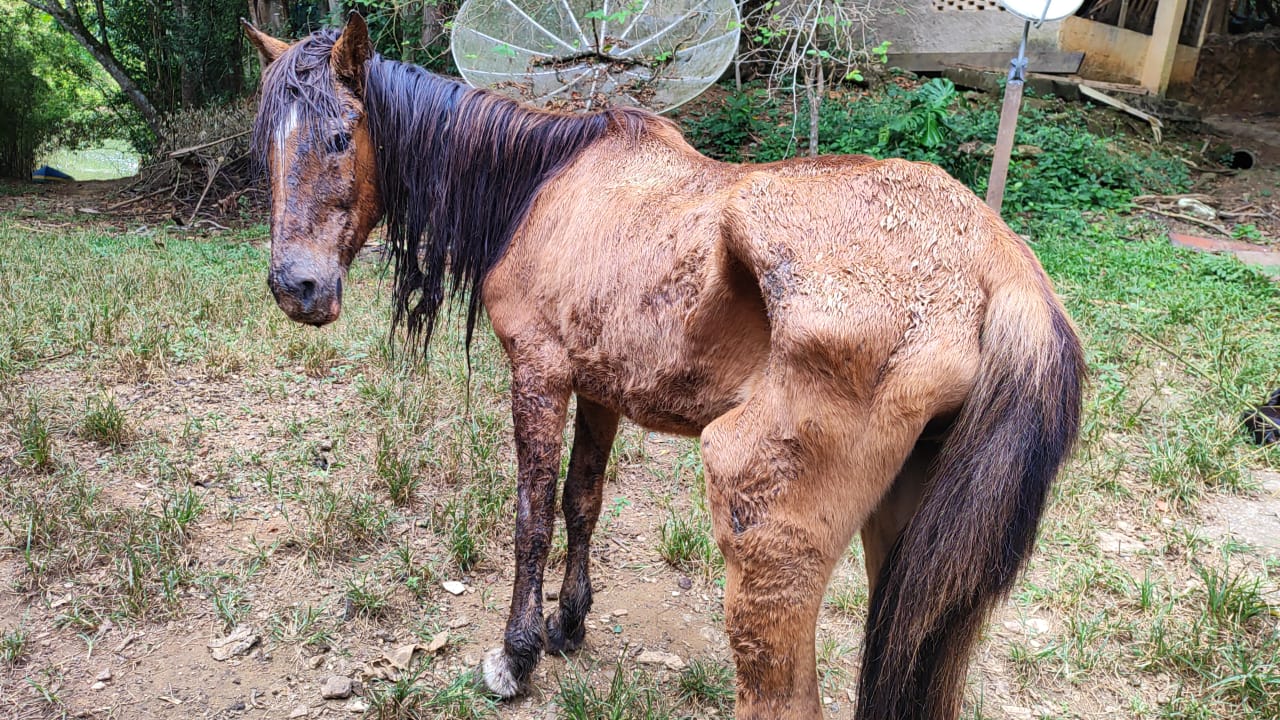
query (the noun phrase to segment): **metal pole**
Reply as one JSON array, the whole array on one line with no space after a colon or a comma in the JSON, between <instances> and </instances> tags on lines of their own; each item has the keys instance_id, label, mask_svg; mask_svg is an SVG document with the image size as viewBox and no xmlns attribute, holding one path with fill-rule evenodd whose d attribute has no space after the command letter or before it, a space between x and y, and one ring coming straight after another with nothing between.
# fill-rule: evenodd
<instances>
[{"instance_id":1,"label":"metal pole","mask_svg":"<svg viewBox=\"0 0 1280 720\"><path fill-rule=\"evenodd\" d=\"M996 143L986 199L987 205L998 213L1001 209L1023 90L1027 61L1025 53L1031 22L1025 22L1017 57L1012 60L1004 95Z\"/></svg>"}]
</instances>

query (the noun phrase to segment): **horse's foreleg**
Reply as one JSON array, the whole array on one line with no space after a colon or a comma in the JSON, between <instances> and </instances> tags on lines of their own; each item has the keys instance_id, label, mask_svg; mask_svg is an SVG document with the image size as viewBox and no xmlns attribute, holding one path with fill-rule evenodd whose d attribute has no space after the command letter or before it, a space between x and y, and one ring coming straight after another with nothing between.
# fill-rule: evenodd
<instances>
[{"instance_id":1,"label":"horse's foreleg","mask_svg":"<svg viewBox=\"0 0 1280 720\"><path fill-rule=\"evenodd\" d=\"M544 624L542 614L542 581L554 523L555 495L558 476L563 429L566 417L569 392L567 378L561 378L543 368L513 363L512 401L518 468L515 541L516 569L511 605L502 647L491 650L483 661L483 678L490 690L503 697L512 697L520 692L537 663L544 644Z\"/></svg>"},{"instance_id":2,"label":"horse's foreleg","mask_svg":"<svg viewBox=\"0 0 1280 720\"><path fill-rule=\"evenodd\" d=\"M547 618L547 652L569 652L577 649L583 641L585 632L584 621L592 605L592 589L589 575L590 543L601 509L604 475L619 421L618 414L600 405L578 396L573 446L563 493L562 507L567 529L567 552L565 574L559 597L559 609Z\"/></svg>"}]
</instances>

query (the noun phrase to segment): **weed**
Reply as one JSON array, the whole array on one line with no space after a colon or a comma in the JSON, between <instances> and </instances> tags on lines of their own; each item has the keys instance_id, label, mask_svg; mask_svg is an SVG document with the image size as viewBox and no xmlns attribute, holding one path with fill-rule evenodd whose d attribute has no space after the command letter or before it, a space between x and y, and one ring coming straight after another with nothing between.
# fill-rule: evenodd
<instances>
[{"instance_id":1,"label":"weed","mask_svg":"<svg viewBox=\"0 0 1280 720\"><path fill-rule=\"evenodd\" d=\"M654 681L646 672L627 667L624 661L625 649L614 665L607 690L601 691L591 681L596 672L583 673L576 663L570 662L558 679L554 701L559 710L558 716L567 720L664 720L671 716L671 709L656 688Z\"/></svg>"},{"instance_id":2,"label":"weed","mask_svg":"<svg viewBox=\"0 0 1280 720\"><path fill-rule=\"evenodd\" d=\"M658 551L662 558L674 567L689 572L700 572L709 576L717 571L722 565L723 559L711 538L710 524L706 516L695 510L687 513L679 513L673 509L669 509L667 518L660 530Z\"/></svg>"},{"instance_id":3,"label":"weed","mask_svg":"<svg viewBox=\"0 0 1280 720\"><path fill-rule=\"evenodd\" d=\"M51 713L57 710L57 716L65 717L65 703L59 693L63 684L59 672L52 668L45 668L41 673L42 677L38 679L33 676L29 676L24 679L35 693L39 701L47 707L46 711Z\"/></svg>"},{"instance_id":4,"label":"weed","mask_svg":"<svg viewBox=\"0 0 1280 720\"><path fill-rule=\"evenodd\" d=\"M35 471L48 471L54 468L56 463L50 429L47 419L42 413L38 402L35 397L28 397L25 414L17 420L20 451L18 458L19 463Z\"/></svg>"},{"instance_id":5,"label":"weed","mask_svg":"<svg viewBox=\"0 0 1280 720\"><path fill-rule=\"evenodd\" d=\"M86 412L81 425L82 435L91 440L113 448L118 448L128 440L130 431L125 413L117 404L114 397L109 394L102 394L89 400Z\"/></svg>"},{"instance_id":6,"label":"weed","mask_svg":"<svg viewBox=\"0 0 1280 720\"><path fill-rule=\"evenodd\" d=\"M1200 567L1199 575L1205 586L1206 609L1210 618L1218 625L1229 629L1242 628L1251 620L1267 615L1271 609L1262 592L1258 578L1250 578L1209 567Z\"/></svg>"},{"instance_id":7,"label":"weed","mask_svg":"<svg viewBox=\"0 0 1280 720\"><path fill-rule=\"evenodd\" d=\"M24 629L15 627L0 633L0 662L6 665L15 666L20 664L26 659L28 651L29 634Z\"/></svg>"},{"instance_id":8,"label":"weed","mask_svg":"<svg viewBox=\"0 0 1280 720\"><path fill-rule=\"evenodd\" d=\"M161 517L165 530L177 539L185 539L189 533L189 529L200 516L204 508L203 501L193 488L186 487L178 491L169 493L162 507Z\"/></svg>"},{"instance_id":9,"label":"weed","mask_svg":"<svg viewBox=\"0 0 1280 720\"><path fill-rule=\"evenodd\" d=\"M1146 192L1173 192L1189 186L1188 171L1174 154L1154 151L1144 142L1131 141L1115 133L1088 131L1087 112L1057 100L1024 105L1015 144L1026 153L1012 164L1004 202L1009 214L1053 208L1123 208L1133 196ZM867 154L881 158L897 157L936 163L980 195L985 193L989 167L989 149L994 142L999 118L997 98L965 100L948 80L936 78L907 89L891 83L847 103L822 103L819 125L822 152ZM752 88L732 93L712 110L684 117L686 133L703 152L728 160L774 161L796 152L791 121L795 108L791 98L771 98L762 89Z\"/></svg>"},{"instance_id":10,"label":"weed","mask_svg":"<svg viewBox=\"0 0 1280 720\"><path fill-rule=\"evenodd\" d=\"M269 625L271 634L279 642L296 643L313 648L324 649L331 647L333 640L333 634L322 622L323 613L320 609L309 606L294 606L285 613L272 615Z\"/></svg>"},{"instance_id":11,"label":"weed","mask_svg":"<svg viewBox=\"0 0 1280 720\"><path fill-rule=\"evenodd\" d=\"M395 548L392 555L395 566L396 577L416 596L421 597L427 594L428 589L437 581L438 575L435 566L431 563L419 564L411 546L407 544L401 544Z\"/></svg>"},{"instance_id":12,"label":"weed","mask_svg":"<svg viewBox=\"0 0 1280 720\"><path fill-rule=\"evenodd\" d=\"M826 605L843 614L854 617L860 617L866 610L868 601L867 588L864 581L856 580L845 580L834 583L827 592ZM855 579L860 576L855 567L853 571Z\"/></svg>"},{"instance_id":13,"label":"weed","mask_svg":"<svg viewBox=\"0 0 1280 720\"><path fill-rule=\"evenodd\" d=\"M370 686L368 697L370 707L366 716L372 720L418 720L422 718L437 718L441 720L478 720L496 715L496 704L494 700L482 694L478 689L477 679L464 672L448 684L433 691L420 683L425 673L425 666L418 665L393 682L387 683L376 682Z\"/></svg>"},{"instance_id":14,"label":"weed","mask_svg":"<svg viewBox=\"0 0 1280 720\"><path fill-rule=\"evenodd\" d=\"M732 706L735 694L733 669L724 663L712 660L691 659L688 665L680 674L677 680L680 702L690 702L728 712Z\"/></svg>"},{"instance_id":15,"label":"weed","mask_svg":"<svg viewBox=\"0 0 1280 720\"><path fill-rule=\"evenodd\" d=\"M223 592L213 592L212 599L216 616L223 622L223 632L229 632L242 622L248 615L251 607L246 598L244 590L240 588L230 588Z\"/></svg>"},{"instance_id":16,"label":"weed","mask_svg":"<svg viewBox=\"0 0 1280 720\"><path fill-rule=\"evenodd\" d=\"M397 505L406 506L411 504L420 482L416 473L417 465L416 459L412 454L404 452L400 447L403 441L384 430L378 433L375 466L377 475L387 487L391 499Z\"/></svg>"},{"instance_id":17,"label":"weed","mask_svg":"<svg viewBox=\"0 0 1280 720\"><path fill-rule=\"evenodd\" d=\"M345 601L353 614L364 617L373 618L382 616L389 608L391 590L379 579L371 575L366 574L358 578L349 578L346 583L345 596Z\"/></svg>"},{"instance_id":18,"label":"weed","mask_svg":"<svg viewBox=\"0 0 1280 720\"><path fill-rule=\"evenodd\" d=\"M336 488L328 482L307 488L295 497L302 509L303 525L295 530L293 539L310 555L327 557L348 556L368 547L384 537L392 517L372 496L362 493L351 493L344 487Z\"/></svg>"}]
</instances>

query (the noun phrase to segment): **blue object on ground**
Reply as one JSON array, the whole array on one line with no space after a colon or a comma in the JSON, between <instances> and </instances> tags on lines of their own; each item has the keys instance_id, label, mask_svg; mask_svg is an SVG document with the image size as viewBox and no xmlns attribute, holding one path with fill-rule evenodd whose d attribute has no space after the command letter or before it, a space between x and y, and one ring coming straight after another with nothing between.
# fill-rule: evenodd
<instances>
[{"instance_id":1,"label":"blue object on ground","mask_svg":"<svg viewBox=\"0 0 1280 720\"><path fill-rule=\"evenodd\" d=\"M33 182L41 183L50 182L67 182L74 181L73 177L63 172L49 166L45 165L33 171L31 178Z\"/></svg>"}]
</instances>

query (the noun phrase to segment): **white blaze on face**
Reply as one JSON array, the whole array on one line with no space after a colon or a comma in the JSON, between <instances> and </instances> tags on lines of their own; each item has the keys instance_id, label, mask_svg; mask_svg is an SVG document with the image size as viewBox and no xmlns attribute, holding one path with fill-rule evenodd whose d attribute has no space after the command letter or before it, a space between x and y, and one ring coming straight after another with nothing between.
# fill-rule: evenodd
<instances>
[{"instance_id":1,"label":"white blaze on face","mask_svg":"<svg viewBox=\"0 0 1280 720\"><path fill-rule=\"evenodd\" d=\"M297 129L299 122L298 109L296 105L290 107L288 116L276 129L273 143L274 161L272 170L283 188L285 184L288 159L286 155L287 142L292 133Z\"/></svg>"}]
</instances>

